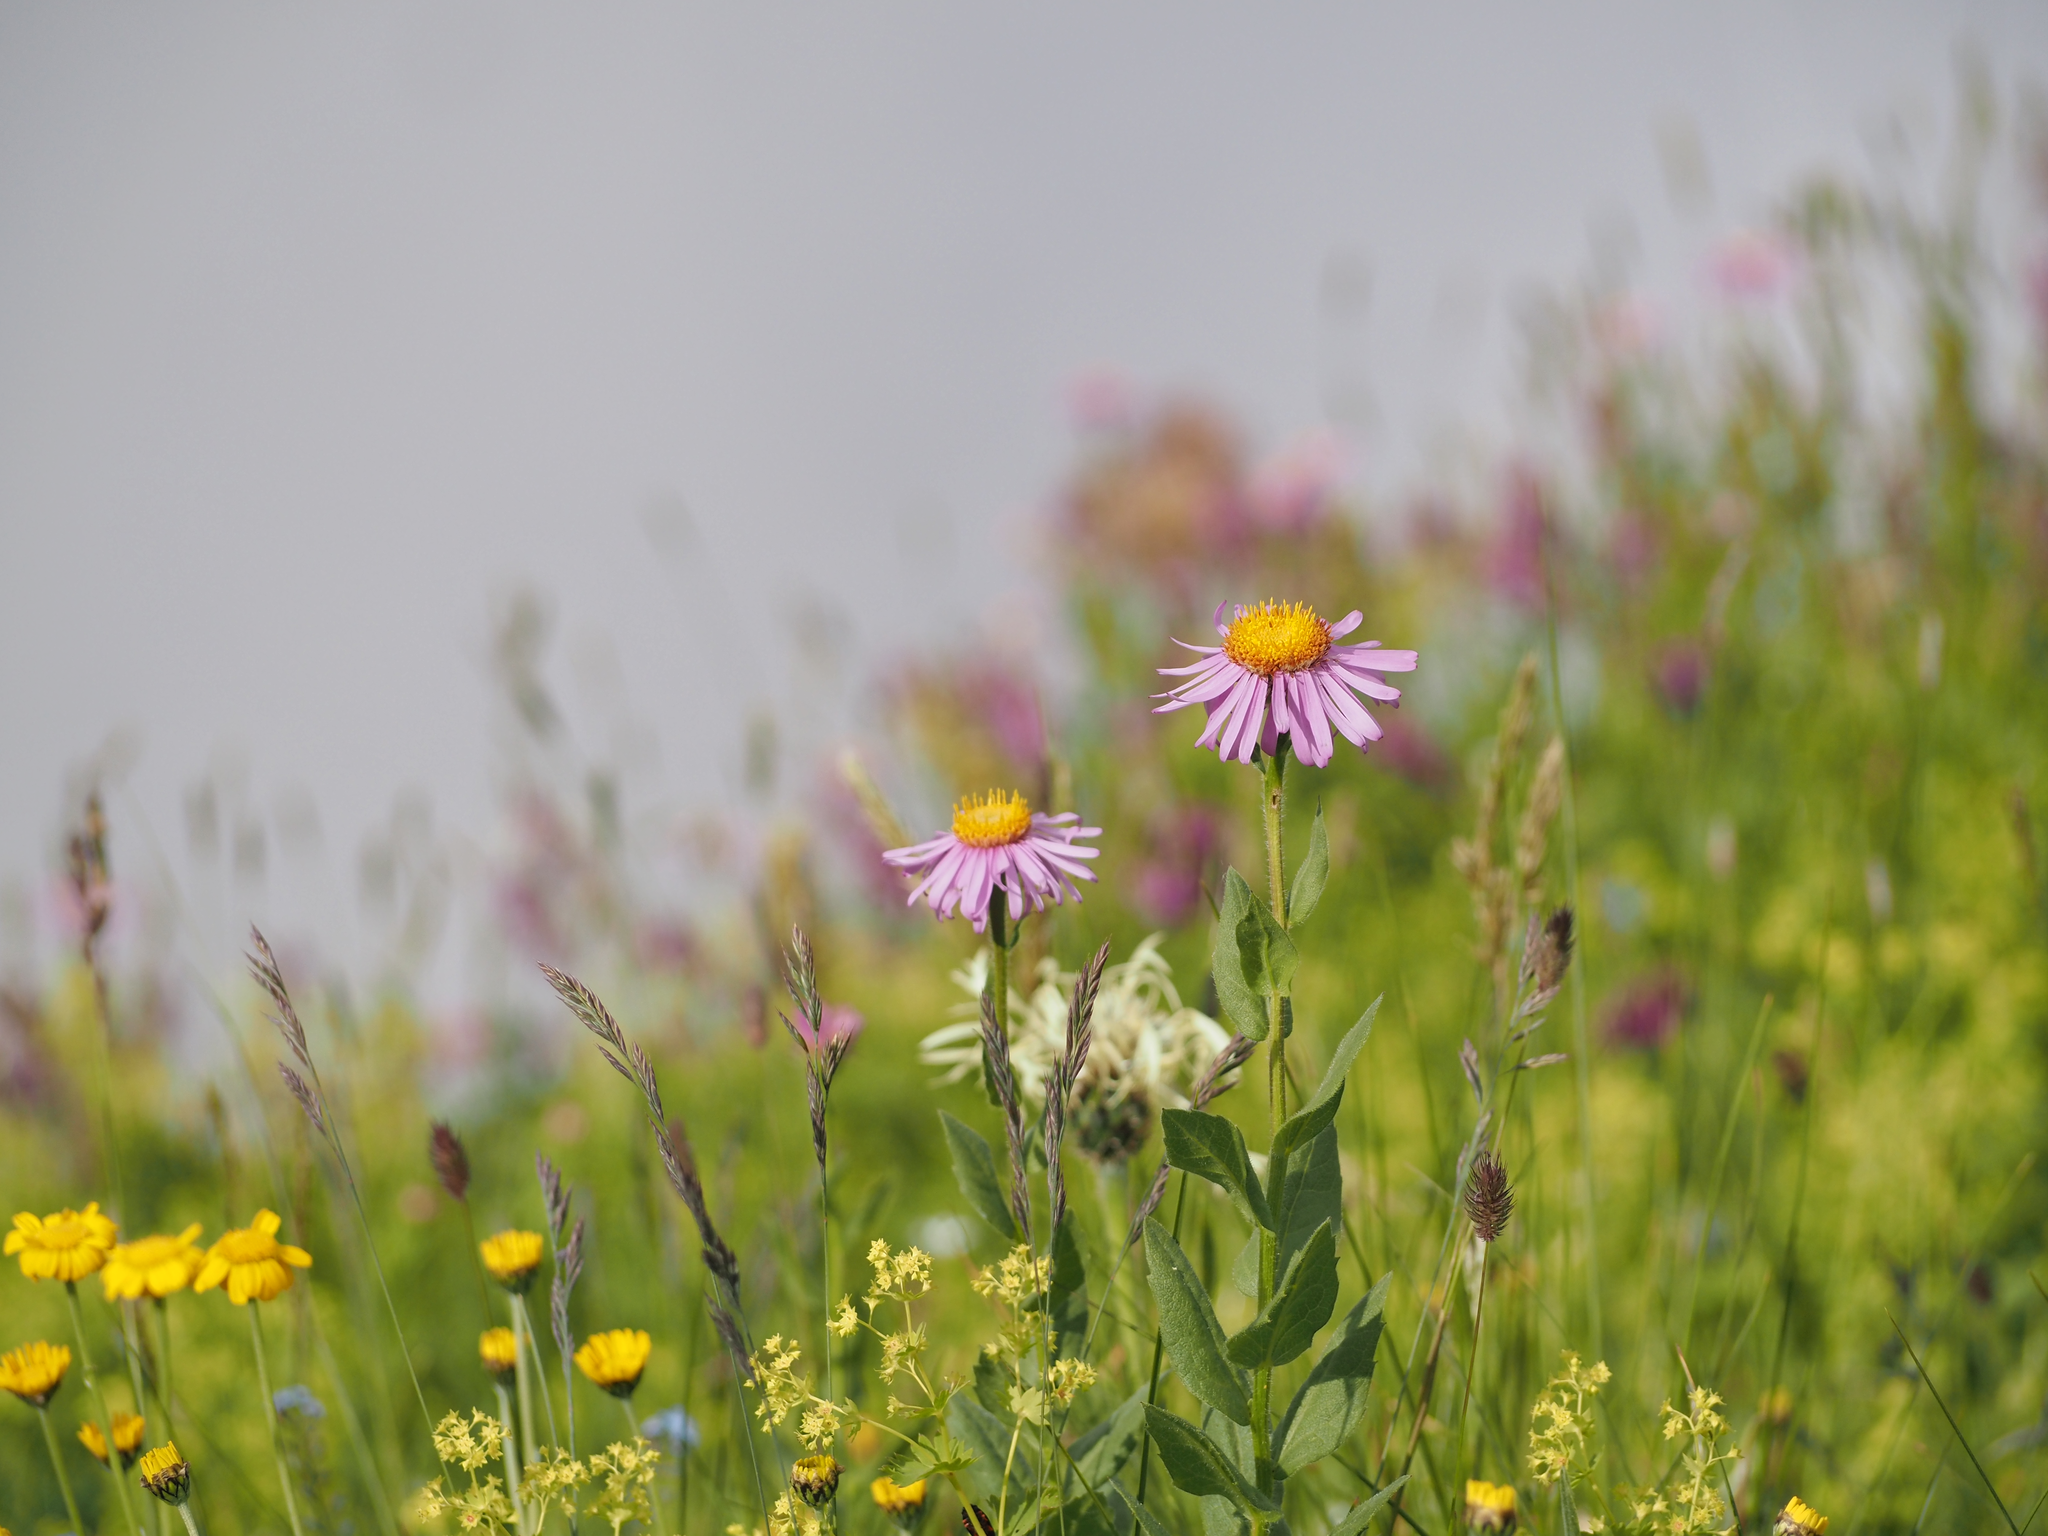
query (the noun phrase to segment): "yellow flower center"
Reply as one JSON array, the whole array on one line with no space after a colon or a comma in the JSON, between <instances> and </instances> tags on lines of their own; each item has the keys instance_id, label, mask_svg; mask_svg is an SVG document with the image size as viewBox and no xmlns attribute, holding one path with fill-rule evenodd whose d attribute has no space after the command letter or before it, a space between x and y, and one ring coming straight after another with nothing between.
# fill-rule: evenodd
<instances>
[{"instance_id":1,"label":"yellow flower center","mask_svg":"<svg viewBox=\"0 0 2048 1536\"><path fill-rule=\"evenodd\" d=\"M956 805L952 822L953 833L962 843L985 848L1013 844L1023 839L1031 829L1031 810L1021 795L1013 791L992 790L985 795L967 797Z\"/></svg>"},{"instance_id":2,"label":"yellow flower center","mask_svg":"<svg viewBox=\"0 0 2048 1536\"><path fill-rule=\"evenodd\" d=\"M1322 658L1332 646L1328 625L1306 604L1268 601L1240 612L1230 625L1222 647L1229 658L1246 669L1264 676L1303 670Z\"/></svg>"},{"instance_id":3,"label":"yellow flower center","mask_svg":"<svg viewBox=\"0 0 2048 1536\"><path fill-rule=\"evenodd\" d=\"M234 1229L224 1234L214 1250L219 1257L231 1264L252 1264L275 1256L279 1246L272 1234L254 1229Z\"/></svg>"}]
</instances>

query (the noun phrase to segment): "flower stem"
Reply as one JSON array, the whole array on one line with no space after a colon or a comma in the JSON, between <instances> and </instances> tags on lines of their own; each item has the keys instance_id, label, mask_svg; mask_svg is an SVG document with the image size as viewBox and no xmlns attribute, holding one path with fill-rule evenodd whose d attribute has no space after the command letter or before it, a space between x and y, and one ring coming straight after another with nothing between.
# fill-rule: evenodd
<instances>
[{"instance_id":1,"label":"flower stem","mask_svg":"<svg viewBox=\"0 0 2048 1536\"><path fill-rule=\"evenodd\" d=\"M136 1317L136 1302L126 1301L119 1304L126 1358L137 1414L144 1414L146 1400L139 1333ZM167 1536L169 1520L166 1506L159 1502L155 1509L155 1523L159 1536Z\"/></svg>"},{"instance_id":2,"label":"flower stem","mask_svg":"<svg viewBox=\"0 0 2048 1536\"><path fill-rule=\"evenodd\" d=\"M297 1509L292 1480L284 1453L279 1431L278 1417L267 1370L267 1361L257 1303L251 1302L248 1306L259 1387L288 1516L294 1536L304 1536Z\"/></svg>"},{"instance_id":3,"label":"flower stem","mask_svg":"<svg viewBox=\"0 0 2048 1536\"><path fill-rule=\"evenodd\" d=\"M1262 807L1270 906L1275 920L1284 930L1288 925L1283 842L1285 760L1288 748L1284 737L1271 752L1263 754ZM1254 1371L1251 1410L1255 1484L1262 1493L1273 1494L1277 1482L1272 1458L1270 1417L1272 1368L1267 1364ZM1268 997L1268 1060L1269 1122L1275 1138L1287 1115L1287 1086L1285 1052L1286 1013L1277 987ZM1262 1312L1271 1304L1277 1277L1278 1235L1261 1227L1259 1234L1258 1306ZM1264 1536L1269 1523L1261 1513L1252 1514L1252 1536ZM1269 1171L1269 1179L1284 1178L1284 1169Z\"/></svg>"},{"instance_id":4,"label":"flower stem","mask_svg":"<svg viewBox=\"0 0 2048 1536\"><path fill-rule=\"evenodd\" d=\"M60 1446L46 1406L37 1408L47 1446L73 1530L83 1536L86 1528L80 1517L72 1488L62 1462Z\"/></svg>"},{"instance_id":5,"label":"flower stem","mask_svg":"<svg viewBox=\"0 0 2048 1536\"><path fill-rule=\"evenodd\" d=\"M118 1467L119 1454L115 1444L111 1414L99 1385L93 1368L75 1282L68 1280L65 1284L67 1301L79 1347L79 1358L84 1382L93 1399L98 1415L98 1421L108 1452L107 1468L114 1483L123 1515L124 1529L140 1534L141 1527L136 1519L129 1495L127 1480Z\"/></svg>"},{"instance_id":6,"label":"flower stem","mask_svg":"<svg viewBox=\"0 0 2048 1536\"><path fill-rule=\"evenodd\" d=\"M990 992L997 1025L1006 1040L1010 1038L1009 999L1010 948L1014 941L1009 929L1006 894L998 887L988 907L988 929L991 946ZM1000 1103L984 1046L984 1086L991 1104Z\"/></svg>"},{"instance_id":7,"label":"flower stem","mask_svg":"<svg viewBox=\"0 0 2048 1536\"><path fill-rule=\"evenodd\" d=\"M189 1536L200 1536L195 1519L188 1506L182 1504L177 1506Z\"/></svg>"},{"instance_id":8,"label":"flower stem","mask_svg":"<svg viewBox=\"0 0 2048 1536\"><path fill-rule=\"evenodd\" d=\"M530 1351L535 1374L542 1372L537 1344L524 1297L515 1293L512 1297L515 1326L526 1351ZM531 1415L529 1378L525 1368L526 1353L519 1356L521 1367L519 1375L522 1414L526 1415L527 1449L527 1463L530 1467L534 1461L533 1437L535 1430ZM552 1412L552 1399L543 1373L541 1374L540 1389L551 1444L560 1444Z\"/></svg>"},{"instance_id":9,"label":"flower stem","mask_svg":"<svg viewBox=\"0 0 2048 1536\"><path fill-rule=\"evenodd\" d=\"M167 1438L175 1438L172 1404L173 1396L170 1334L166 1298L158 1297L153 1300L157 1326L157 1395L164 1414L164 1425Z\"/></svg>"},{"instance_id":10,"label":"flower stem","mask_svg":"<svg viewBox=\"0 0 2048 1536\"><path fill-rule=\"evenodd\" d=\"M653 1516L653 1530L656 1536L666 1536L666 1525L662 1514L659 1481L658 1477L650 1480L648 1487L649 1498ZM627 1445L632 1445L642 1438L638 1421L635 1419L630 1399L618 1398L628 1429Z\"/></svg>"},{"instance_id":11,"label":"flower stem","mask_svg":"<svg viewBox=\"0 0 2048 1536\"><path fill-rule=\"evenodd\" d=\"M524 1531L525 1525L520 1492L520 1456L510 1397L505 1387L500 1383L495 1388L500 1417L505 1426L503 1453L506 1470L508 1495L513 1511L513 1526L515 1531Z\"/></svg>"}]
</instances>

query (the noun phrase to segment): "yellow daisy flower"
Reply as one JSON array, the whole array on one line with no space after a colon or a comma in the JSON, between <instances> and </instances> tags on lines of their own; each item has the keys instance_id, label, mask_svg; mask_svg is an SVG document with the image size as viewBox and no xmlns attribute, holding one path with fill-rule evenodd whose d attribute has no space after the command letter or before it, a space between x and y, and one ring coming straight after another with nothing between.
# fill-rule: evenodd
<instances>
[{"instance_id":1,"label":"yellow daisy flower","mask_svg":"<svg viewBox=\"0 0 2048 1536\"><path fill-rule=\"evenodd\" d=\"M124 1469L133 1463L141 1447L146 1425L142 1417L131 1413L115 1412L112 1426L114 1441ZM106 1443L100 1427L91 1421L83 1421L78 1432L78 1439L101 1464L107 1463Z\"/></svg>"},{"instance_id":2,"label":"yellow daisy flower","mask_svg":"<svg viewBox=\"0 0 2048 1536\"><path fill-rule=\"evenodd\" d=\"M480 1359L486 1371L502 1384L516 1374L518 1353L516 1337L510 1328L494 1327L483 1331L479 1341Z\"/></svg>"},{"instance_id":3,"label":"yellow daisy flower","mask_svg":"<svg viewBox=\"0 0 2048 1536\"><path fill-rule=\"evenodd\" d=\"M143 1454L140 1464L140 1480L143 1486L156 1497L174 1506L183 1505L189 1496L190 1468L179 1454L173 1442Z\"/></svg>"},{"instance_id":4,"label":"yellow daisy flower","mask_svg":"<svg viewBox=\"0 0 2048 1536\"><path fill-rule=\"evenodd\" d=\"M1794 1494L1778 1517L1774 1527L1775 1536L1824 1536L1829 1524L1828 1519Z\"/></svg>"},{"instance_id":5,"label":"yellow daisy flower","mask_svg":"<svg viewBox=\"0 0 2048 1536\"><path fill-rule=\"evenodd\" d=\"M623 1398L630 1396L639 1383L651 1352L651 1338L646 1331L619 1329L591 1336L574 1355L575 1363L587 1378L611 1395Z\"/></svg>"},{"instance_id":6,"label":"yellow daisy flower","mask_svg":"<svg viewBox=\"0 0 2048 1536\"><path fill-rule=\"evenodd\" d=\"M0 1356L0 1388L38 1408L44 1407L56 1393L65 1378L72 1357L69 1347L38 1341L20 1346Z\"/></svg>"},{"instance_id":7,"label":"yellow daisy flower","mask_svg":"<svg viewBox=\"0 0 2048 1536\"><path fill-rule=\"evenodd\" d=\"M496 1280L510 1292L523 1295L531 1285L534 1274L542 1260L544 1246L541 1234L520 1230L508 1230L495 1234L478 1245L485 1266Z\"/></svg>"},{"instance_id":8,"label":"yellow daisy flower","mask_svg":"<svg viewBox=\"0 0 2048 1536\"><path fill-rule=\"evenodd\" d=\"M162 1298L188 1288L204 1266L207 1253L196 1244L202 1228L195 1223L176 1235L155 1235L114 1246L100 1274L106 1299L110 1302L121 1299Z\"/></svg>"},{"instance_id":9,"label":"yellow daisy flower","mask_svg":"<svg viewBox=\"0 0 2048 1536\"><path fill-rule=\"evenodd\" d=\"M1497 1485L1477 1479L1466 1481L1465 1515L1466 1523L1476 1530L1513 1531L1516 1525L1517 1514L1515 1489L1510 1485Z\"/></svg>"},{"instance_id":10,"label":"yellow daisy flower","mask_svg":"<svg viewBox=\"0 0 2048 1536\"><path fill-rule=\"evenodd\" d=\"M899 1485L886 1475L876 1478L871 1484L871 1496L875 1504L887 1518L901 1530L908 1531L918 1523L924 1511L928 1484L922 1479L907 1485Z\"/></svg>"},{"instance_id":11,"label":"yellow daisy flower","mask_svg":"<svg viewBox=\"0 0 2048 1536\"><path fill-rule=\"evenodd\" d=\"M24 1211L14 1216L14 1229L5 1236L4 1254L18 1257L23 1275L31 1280L54 1279L72 1283L100 1270L117 1239L117 1226L100 1211L96 1202L88 1204L82 1212L68 1208L41 1218Z\"/></svg>"},{"instance_id":12,"label":"yellow daisy flower","mask_svg":"<svg viewBox=\"0 0 2048 1536\"><path fill-rule=\"evenodd\" d=\"M804 1503L814 1509L822 1509L833 1501L843 1470L831 1454L818 1454L801 1458L794 1463L791 1474L791 1488Z\"/></svg>"},{"instance_id":13,"label":"yellow daisy flower","mask_svg":"<svg viewBox=\"0 0 2048 1536\"><path fill-rule=\"evenodd\" d=\"M275 1235L282 1224L278 1214L262 1208L248 1228L230 1230L209 1249L205 1264L192 1284L195 1291L207 1291L226 1283L230 1300L239 1307L253 1300L269 1301L291 1288L295 1280L288 1267L309 1268L313 1260L304 1250L277 1242Z\"/></svg>"}]
</instances>

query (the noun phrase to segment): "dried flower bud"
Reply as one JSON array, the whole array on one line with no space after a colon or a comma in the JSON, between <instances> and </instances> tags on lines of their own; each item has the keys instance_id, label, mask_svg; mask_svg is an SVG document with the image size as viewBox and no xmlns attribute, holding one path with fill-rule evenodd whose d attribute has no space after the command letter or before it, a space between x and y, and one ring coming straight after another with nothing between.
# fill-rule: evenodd
<instances>
[{"instance_id":1,"label":"dried flower bud","mask_svg":"<svg viewBox=\"0 0 2048 1536\"><path fill-rule=\"evenodd\" d=\"M841 1467L830 1453L802 1457L793 1464L791 1475L791 1488L800 1500L813 1509L822 1509L833 1501L841 1476Z\"/></svg>"},{"instance_id":2,"label":"dried flower bud","mask_svg":"<svg viewBox=\"0 0 2048 1536\"><path fill-rule=\"evenodd\" d=\"M1778 1517L1773 1528L1775 1536L1824 1536L1829 1524L1828 1518L1820 1514L1797 1495L1793 1495Z\"/></svg>"},{"instance_id":3,"label":"dried flower bud","mask_svg":"<svg viewBox=\"0 0 2048 1536\"><path fill-rule=\"evenodd\" d=\"M1493 1152L1484 1152L1476 1159L1465 1191L1465 1211L1481 1243L1490 1244L1498 1239L1511 1215L1514 1201L1513 1191L1504 1166Z\"/></svg>"},{"instance_id":4,"label":"dried flower bud","mask_svg":"<svg viewBox=\"0 0 2048 1536\"><path fill-rule=\"evenodd\" d=\"M471 1176L470 1166L464 1146L459 1137L447 1123L436 1121L431 1125L429 1145L430 1162L438 1179L451 1198L459 1202L465 1199Z\"/></svg>"}]
</instances>

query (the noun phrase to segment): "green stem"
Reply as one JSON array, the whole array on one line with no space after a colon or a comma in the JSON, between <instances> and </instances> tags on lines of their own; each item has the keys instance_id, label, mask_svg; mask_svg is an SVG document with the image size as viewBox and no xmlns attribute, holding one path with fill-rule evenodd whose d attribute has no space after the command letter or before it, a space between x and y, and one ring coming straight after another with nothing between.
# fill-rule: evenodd
<instances>
[{"instance_id":1,"label":"green stem","mask_svg":"<svg viewBox=\"0 0 2048 1536\"><path fill-rule=\"evenodd\" d=\"M83 1536L86 1528L80 1516L73 1491L62 1461L60 1445L46 1406L40 1406L38 1411L49 1453L73 1530Z\"/></svg>"},{"instance_id":2,"label":"green stem","mask_svg":"<svg viewBox=\"0 0 2048 1536\"><path fill-rule=\"evenodd\" d=\"M520 1492L520 1458L510 1396L502 1383L495 1386L500 1419L506 1425L503 1452L506 1470L508 1495L513 1511L513 1526L515 1531L524 1531L525 1525Z\"/></svg>"},{"instance_id":3,"label":"green stem","mask_svg":"<svg viewBox=\"0 0 2048 1536\"><path fill-rule=\"evenodd\" d=\"M824 1362L828 1398L836 1398L832 1345L831 1318L832 1314L830 1270L829 1179L825 1155L821 1152L818 1159L820 1179L821 1315L823 1326L821 1351Z\"/></svg>"},{"instance_id":4,"label":"green stem","mask_svg":"<svg viewBox=\"0 0 2048 1536\"><path fill-rule=\"evenodd\" d=\"M305 1536L297 1510L292 1480L280 1437L277 1413L267 1368L267 1361L260 1321L259 1303L247 1303L251 1326L252 1340L258 1375L258 1381L274 1456L290 1523L295 1536Z\"/></svg>"},{"instance_id":5,"label":"green stem","mask_svg":"<svg viewBox=\"0 0 2048 1536\"><path fill-rule=\"evenodd\" d=\"M991 945L990 985L994 1014L998 1027L1006 1040L1010 1037L1009 1016L1009 986L1010 950L1015 940L1009 928L1006 893L999 888L994 893L988 909L988 932ZM998 1104L994 1082L984 1048L984 1084L990 1103Z\"/></svg>"},{"instance_id":6,"label":"green stem","mask_svg":"<svg viewBox=\"0 0 2048 1536\"><path fill-rule=\"evenodd\" d=\"M1289 926L1284 871L1284 768L1288 747L1284 740L1263 757L1262 808L1270 907L1282 930ZM1272 1368L1269 1363L1254 1371L1251 1410L1255 1486L1270 1496L1278 1486L1272 1457L1270 1416ZM1270 1127L1275 1138L1287 1115L1287 1087L1283 999L1277 989L1269 996L1268 1075ZM1261 1313L1271 1304L1277 1279L1278 1234L1260 1228L1258 1304ZM1265 1536L1269 1521L1262 1514L1252 1514L1252 1536ZM1269 1170L1268 1178L1284 1177L1284 1170L1278 1175Z\"/></svg>"},{"instance_id":7,"label":"green stem","mask_svg":"<svg viewBox=\"0 0 2048 1536\"><path fill-rule=\"evenodd\" d=\"M122 1301L119 1306L127 1363L137 1414L145 1414L146 1397L139 1334L136 1321L134 1301ZM160 1502L155 1506L156 1524L159 1536L166 1536L169 1519L166 1506ZM163 1421L168 1425L168 1413Z\"/></svg>"},{"instance_id":8,"label":"green stem","mask_svg":"<svg viewBox=\"0 0 2048 1536\"><path fill-rule=\"evenodd\" d=\"M648 1491L653 1517L653 1529L656 1536L666 1536L666 1526L662 1515L659 1482L658 1478L649 1484ZM639 1422L635 1419L630 1399L620 1398L619 1403L628 1425L628 1445L633 1444L641 1438Z\"/></svg>"},{"instance_id":9,"label":"green stem","mask_svg":"<svg viewBox=\"0 0 2048 1536\"><path fill-rule=\"evenodd\" d=\"M115 1444L111 1414L93 1368L75 1281L66 1281L65 1286L67 1301L79 1347L79 1359L84 1383L92 1397L98 1413L100 1427L108 1452L107 1468L115 1486L123 1517L124 1529L141 1533L141 1527L136 1519L129 1495L127 1479L118 1468L119 1456Z\"/></svg>"},{"instance_id":10,"label":"green stem","mask_svg":"<svg viewBox=\"0 0 2048 1536\"><path fill-rule=\"evenodd\" d=\"M537 1343L524 1297L515 1293L512 1297L516 1331L521 1335L525 1350L530 1351L535 1373L542 1372ZM540 1388L550 1444L560 1445L552 1412L551 1394L542 1373ZM520 1379L522 1398L522 1412L528 1415L528 1431L529 1439L528 1462L529 1468L534 1462L531 1437L533 1432L530 1403L527 1399L527 1376L522 1368ZM526 1356L521 1355L522 1366Z\"/></svg>"},{"instance_id":11,"label":"green stem","mask_svg":"<svg viewBox=\"0 0 2048 1536\"><path fill-rule=\"evenodd\" d=\"M189 1536L200 1536L195 1519L187 1505L181 1504L177 1506Z\"/></svg>"},{"instance_id":12,"label":"green stem","mask_svg":"<svg viewBox=\"0 0 2048 1536\"><path fill-rule=\"evenodd\" d=\"M157 1379L158 1399L164 1414L164 1425L167 1439L175 1439L175 1427L172 1407L173 1395L170 1334L166 1298L157 1297L153 1301L157 1324Z\"/></svg>"}]
</instances>

